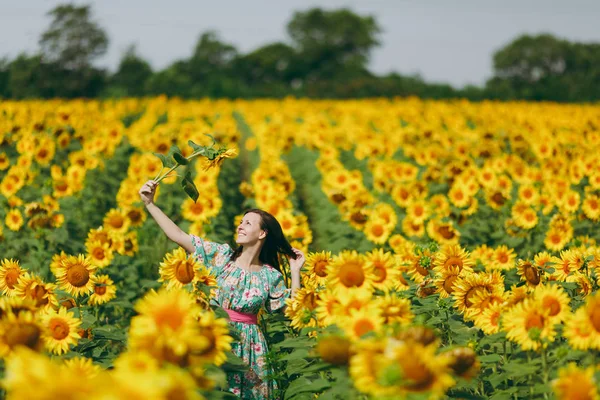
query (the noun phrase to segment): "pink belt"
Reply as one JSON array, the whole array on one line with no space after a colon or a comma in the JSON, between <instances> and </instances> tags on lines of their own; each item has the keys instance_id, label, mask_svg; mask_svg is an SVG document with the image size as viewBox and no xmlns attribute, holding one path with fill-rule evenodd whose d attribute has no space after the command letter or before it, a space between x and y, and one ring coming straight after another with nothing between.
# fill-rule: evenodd
<instances>
[{"instance_id":1,"label":"pink belt","mask_svg":"<svg viewBox=\"0 0 600 400\"><path fill-rule=\"evenodd\" d=\"M228 314L231 321L236 322L240 322L248 324L252 324L256 325L257 323L257 314L245 313L239 312L225 308L225 310Z\"/></svg>"}]
</instances>

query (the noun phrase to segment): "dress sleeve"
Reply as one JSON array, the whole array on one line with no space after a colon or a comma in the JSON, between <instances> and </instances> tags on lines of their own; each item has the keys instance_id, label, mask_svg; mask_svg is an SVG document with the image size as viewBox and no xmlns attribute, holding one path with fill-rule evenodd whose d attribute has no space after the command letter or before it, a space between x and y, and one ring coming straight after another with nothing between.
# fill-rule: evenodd
<instances>
[{"instance_id":1,"label":"dress sleeve","mask_svg":"<svg viewBox=\"0 0 600 400\"><path fill-rule=\"evenodd\" d=\"M290 297L291 293L291 289L286 287L283 277L283 275L278 271L272 268L268 299L266 303L266 308L268 312L272 312L277 311L281 309L285 306L285 301Z\"/></svg>"},{"instance_id":2,"label":"dress sleeve","mask_svg":"<svg viewBox=\"0 0 600 400\"><path fill-rule=\"evenodd\" d=\"M206 240L190 233L191 240L195 250L193 255L197 260L216 273L229 261L232 251L231 247L227 244L221 244Z\"/></svg>"}]
</instances>

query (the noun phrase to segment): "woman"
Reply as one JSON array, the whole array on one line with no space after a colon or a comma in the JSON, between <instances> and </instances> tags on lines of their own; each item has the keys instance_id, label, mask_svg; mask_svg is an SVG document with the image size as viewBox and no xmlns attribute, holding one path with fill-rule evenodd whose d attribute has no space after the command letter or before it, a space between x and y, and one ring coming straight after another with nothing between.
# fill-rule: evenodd
<instances>
[{"instance_id":1,"label":"woman","mask_svg":"<svg viewBox=\"0 0 600 400\"><path fill-rule=\"evenodd\" d=\"M263 305L270 313L284 308L286 299L300 287L300 271L305 259L303 252L293 248L284 237L280 224L272 215L262 210L254 209L245 213L237 229L237 237L236 242L239 246L234 251L228 244L217 244L184 232L155 205L153 199L158 184L152 179L143 185L139 192L140 196L148 211L169 238L210 268L217 277L218 289L214 300L227 311L230 317L230 324L240 332L241 341L232 346L233 353L242 358L250 367L249 371L244 373L232 373L228 375L229 390L244 399L271 399L275 388L275 382L265 378L273 371L266 363L265 355L267 351L266 341L257 324L257 313ZM278 259L278 253L288 256L291 270L292 289L286 288Z\"/></svg>"}]
</instances>

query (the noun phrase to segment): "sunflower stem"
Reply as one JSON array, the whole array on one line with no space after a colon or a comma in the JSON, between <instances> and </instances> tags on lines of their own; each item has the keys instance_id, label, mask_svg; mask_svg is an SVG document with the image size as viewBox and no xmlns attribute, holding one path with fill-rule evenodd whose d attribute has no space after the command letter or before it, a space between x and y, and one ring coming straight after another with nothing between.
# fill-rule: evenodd
<instances>
[{"instance_id":1,"label":"sunflower stem","mask_svg":"<svg viewBox=\"0 0 600 400\"><path fill-rule=\"evenodd\" d=\"M547 355L547 351L546 346L542 345L542 357L543 377L543 381L546 388L548 387L548 368ZM544 399L548 399L548 394L545 390L544 395Z\"/></svg>"}]
</instances>

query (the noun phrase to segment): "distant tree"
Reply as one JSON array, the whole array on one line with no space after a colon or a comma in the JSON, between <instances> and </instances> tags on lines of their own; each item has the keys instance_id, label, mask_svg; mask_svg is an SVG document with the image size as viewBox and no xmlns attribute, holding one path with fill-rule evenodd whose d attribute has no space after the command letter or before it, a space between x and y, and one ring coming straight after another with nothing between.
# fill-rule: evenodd
<instances>
[{"instance_id":1,"label":"distant tree","mask_svg":"<svg viewBox=\"0 0 600 400\"><path fill-rule=\"evenodd\" d=\"M296 63L298 56L295 50L290 46L280 42L276 42L261 47L247 54L240 57L236 60L236 72L249 84L289 83L296 75Z\"/></svg>"},{"instance_id":2,"label":"distant tree","mask_svg":"<svg viewBox=\"0 0 600 400\"><path fill-rule=\"evenodd\" d=\"M131 45L126 51L121 59L117 70L111 79L111 85L119 92L127 96L141 96L145 94L147 82L153 74L152 69L148 62L137 55L135 45Z\"/></svg>"},{"instance_id":3,"label":"distant tree","mask_svg":"<svg viewBox=\"0 0 600 400\"><path fill-rule=\"evenodd\" d=\"M10 76L10 69L9 71L10 62L7 57L0 59L0 98L6 98L10 96L9 92L8 87Z\"/></svg>"},{"instance_id":4,"label":"distant tree","mask_svg":"<svg viewBox=\"0 0 600 400\"><path fill-rule=\"evenodd\" d=\"M190 90L192 83L189 73L188 63L185 61L177 61L165 69L154 74L149 78L146 84L147 94L154 95L164 94L169 96L190 97Z\"/></svg>"},{"instance_id":5,"label":"distant tree","mask_svg":"<svg viewBox=\"0 0 600 400\"><path fill-rule=\"evenodd\" d=\"M96 23L91 20L91 11L89 5L79 6L69 4L65 5L59 5L46 14L53 18L49 27L42 35L39 42L45 61L56 63L61 67L67 69L79 70L90 67L93 60L105 54L108 46L108 38L104 30Z\"/></svg>"},{"instance_id":6,"label":"distant tree","mask_svg":"<svg viewBox=\"0 0 600 400\"><path fill-rule=\"evenodd\" d=\"M295 12L287 26L287 30L301 56L305 77L310 80L347 78L365 74L371 50L380 44L376 36L381 30L374 17L370 16L360 16L347 9L325 11L319 8L314 8L303 12Z\"/></svg>"},{"instance_id":7,"label":"distant tree","mask_svg":"<svg viewBox=\"0 0 600 400\"><path fill-rule=\"evenodd\" d=\"M517 38L494 54L493 58L494 68L494 77L486 83L486 92L489 97L502 99L515 98L534 100L577 101L591 101L600 99L600 63L600 44L591 44L575 43L560 39L548 34L543 34L535 36L524 35Z\"/></svg>"},{"instance_id":8,"label":"distant tree","mask_svg":"<svg viewBox=\"0 0 600 400\"><path fill-rule=\"evenodd\" d=\"M44 69L41 63L41 59L40 55L30 56L22 52L8 65L9 77L7 84L7 89L11 97L19 99L41 97L48 94L48 83L44 82L43 75L48 73Z\"/></svg>"}]
</instances>

